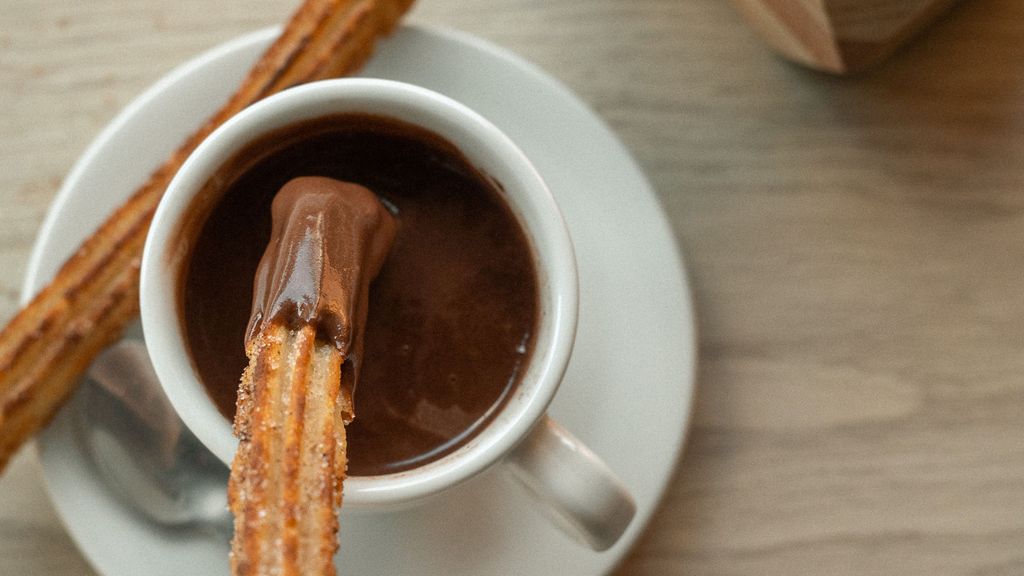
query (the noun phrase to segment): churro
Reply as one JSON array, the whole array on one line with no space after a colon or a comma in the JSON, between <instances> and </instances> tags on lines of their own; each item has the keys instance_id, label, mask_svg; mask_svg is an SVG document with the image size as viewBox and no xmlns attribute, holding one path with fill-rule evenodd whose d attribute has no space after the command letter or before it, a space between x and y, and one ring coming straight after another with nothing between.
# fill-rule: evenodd
<instances>
[{"instance_id":1,"label":"churro","mask_svg":"<svg viewBox=\"0 0 1024 576\"><path fill-rule=\"evenodd\" d=\"M337 509L340 505L347 461L345 425L354 415L352 399L358 373L368 306L369 283L379 272L396 234L396 222L371 191L361 186L320 177L301 177L290 181L274 196L272 235L256 272L251 320L245 345L249 363L241 379L234 426L239 442L229 482L229 505L236 518L231 563L233 576L334 575L333 556L337 548Z\"/></svg>"},{"instance_id":2,"label":"churro","mask_svg":"<svg viewBox=\"0 0 1024 576\"><path fill-rule=\"evenodd\" d=\"M231 557L232 575L278 575L310 576L333 574L333 557L338 547L336 510L341 504L343 482L346 466L345 431L341 413L352 409L340 391L342 354L335 346L316 338L316 326L310 325L291 330L278 322L262 331L249 346L250 363L241 382L235 430L240 439L229 484L229 504L236 518Z\"/></svg>"}]
</instances>

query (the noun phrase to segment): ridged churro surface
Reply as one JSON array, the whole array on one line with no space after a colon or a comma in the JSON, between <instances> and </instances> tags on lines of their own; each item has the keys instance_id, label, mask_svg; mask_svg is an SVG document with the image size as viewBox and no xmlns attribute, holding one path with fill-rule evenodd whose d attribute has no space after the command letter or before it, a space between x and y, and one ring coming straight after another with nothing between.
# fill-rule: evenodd
<instances>
[{"instance_id":1,"label":"ridged churro surface","mask_svg":"<svg viewBox=\"0 0 1024 576\"><path fill-rule=\"evenodd\" d=\"M262 330L249 345L250 364L242 378L234 431L241 441L233 463L229 487L229 504L236 518L231 560L232 574L239 576L258 575L309 576L334 574L333 557L337 549L337 509L341 503L346 463L346 446L343 413L352 410L348 399L340 390L342 355L334 345L318 339L313 324L292 330L277 322Z\"/></svg>"}]
</instances>

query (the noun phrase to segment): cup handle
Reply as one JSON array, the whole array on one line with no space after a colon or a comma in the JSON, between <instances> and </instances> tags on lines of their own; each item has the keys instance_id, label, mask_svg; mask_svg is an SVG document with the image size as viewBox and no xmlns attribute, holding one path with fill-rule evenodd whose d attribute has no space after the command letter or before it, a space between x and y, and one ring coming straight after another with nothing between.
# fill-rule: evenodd
<instances>
[{"instance_id":1,"label":"cup handle","mask_svg":"<svg viewBox=\"0 0 1024 576\"><path fill-rule=\"evenodd\" d=\"M635 513L636 505L623 483L607 465L567 430L552 419L545 415L525 439L510 453L505 462L513 477L517 479L543 508L553 522L571 537L597 551L602 551L611 547L626 530Z\"/></svg>"}]
</instances>

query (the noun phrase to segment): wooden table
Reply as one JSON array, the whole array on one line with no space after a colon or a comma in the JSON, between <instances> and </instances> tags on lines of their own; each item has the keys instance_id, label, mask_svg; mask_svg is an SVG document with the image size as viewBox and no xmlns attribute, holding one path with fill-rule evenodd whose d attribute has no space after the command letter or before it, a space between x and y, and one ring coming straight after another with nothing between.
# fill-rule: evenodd
<instances>
[{"instance_id":1,"label":"wooden table","mask_svg":"<svg viewBox=\"0 0 1024 576\"><path fill-rule=\"evenodd\" d=\"M891 63L855 79L836 79L798 69L773 57L722 0L422 0L412 19L464 29L518 52L560 78L592 105L633 151L658 190L690 267L700 325L701 367L694 425L684 459L653 522L618 574L633 575L1024 574L1024 3L1014 0L967 0ZM0 320L11 317L35 233L62 178L87 144L126 102L173 66L222 40L286 18L294 1L94 0L70 3L0 0ZM27 575L90 574L43 493L37 459L24 450L0 481L0 573Z\"/></svg>"}]
</instances>

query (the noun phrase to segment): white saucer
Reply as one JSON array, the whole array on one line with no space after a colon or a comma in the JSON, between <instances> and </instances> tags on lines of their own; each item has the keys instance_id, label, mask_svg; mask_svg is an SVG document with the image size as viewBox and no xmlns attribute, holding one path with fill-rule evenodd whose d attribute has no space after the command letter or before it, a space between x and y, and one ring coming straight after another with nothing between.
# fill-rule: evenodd
<instances>
[{"instance_id":1,"label":"white saucer","mask_svg":"<svg viewBox=\"0 0 1024 576\"><path fill-rule=\"evenodd\" d=\"M407 25L381 46L363 75L406 81L439 91L474 108L507 133L533 161L561 205L578 251L581 290L580 325L572 363L551 412L617 471L637 499L638 515L621 542L604 554L584 550L552 527L519 488L497 474L488 474L421 508L382 515L343 515L339 566L342 574L586 576L608 573L622 558L650 518L678 461L689 421L695 371L695 337L690 295L672 232L647 181L622 145L597 116L557 81L512 54L465 34ZM171 150L226 98L277 31L264 29L211 50L167 75L126 108L89 147L66 180L42 228L30 262L22 298L36 292L85 235L95 228ZM92 424L83 402L73 400L37 442L50 494L72 537L96 569L106 575L227 575L227 543L223 535L199 528L162 529L125 507L101 480L78 439Z\"/></svg>"}]
</instances>

